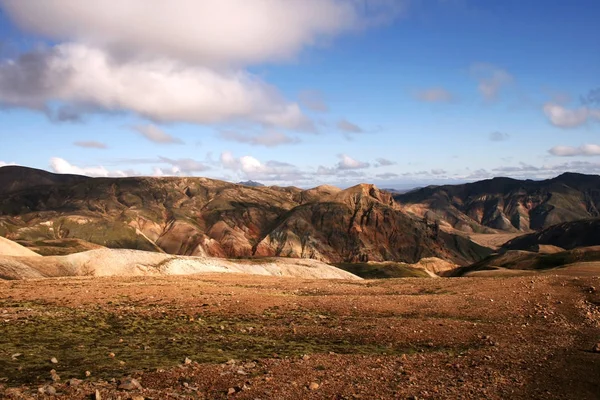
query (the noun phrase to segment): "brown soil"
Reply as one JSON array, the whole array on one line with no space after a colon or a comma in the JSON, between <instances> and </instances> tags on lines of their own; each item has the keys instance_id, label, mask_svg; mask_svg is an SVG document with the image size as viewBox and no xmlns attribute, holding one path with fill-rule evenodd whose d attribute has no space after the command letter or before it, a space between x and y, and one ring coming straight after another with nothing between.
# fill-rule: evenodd
<instances>
[{"instance_id":1,"label":"brown soil","mask_svg":"<svg viewBox=\"0 0 600 400\"><path fill-rule=\"evenodd\" d=\"M566 398L597 399L600 392L600 355L591 351L600 338L600 279L596 277L549 276L493 278L409 279L366 281L322 281L234 275L207 275L190 277L69 278L0 282L0 398L50 398L37 393L54 368L62 380L53 384L62 399L91 399L97 389L103 399L131 399L138 395L148 399L472 399L561 399ZM144 389L129 391L118 389L118 380L133 375ZM63 382L74 377L84 381L73 388ZM56 356L58 364L48 361Z\"/></svg>"}]
</instances>

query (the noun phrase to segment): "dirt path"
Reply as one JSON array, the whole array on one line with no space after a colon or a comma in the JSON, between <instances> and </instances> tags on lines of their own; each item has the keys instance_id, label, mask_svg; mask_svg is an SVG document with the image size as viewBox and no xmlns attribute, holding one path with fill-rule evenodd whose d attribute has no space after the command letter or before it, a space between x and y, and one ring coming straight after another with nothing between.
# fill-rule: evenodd
<instances>
[{"instance_id":1,"label":"dirt path","mask_svg":"<svg viewBox=\"0 0 600 400\"><path fill-rule=\"evenodd\" d=\"M600 278L554 276L532 277L382 280L378 281L320 281L248 276L207 275L192 277L81 278L0 282L0 398L45 398L37 392L48 380L63 399L87 399L98 390L103 399L130 399L136 396L158 399L375 399L458 399L462 398L515 399L597 399L600 392L600 355L590 351L600 339L600 296ZM143 388L130 391L118 389L119 381L128 375L137 379ZM64 383L72 377L84 381L74 387ZM50 381L52 368L62 379L56 383Z\"/></svg>"}]
</instances>

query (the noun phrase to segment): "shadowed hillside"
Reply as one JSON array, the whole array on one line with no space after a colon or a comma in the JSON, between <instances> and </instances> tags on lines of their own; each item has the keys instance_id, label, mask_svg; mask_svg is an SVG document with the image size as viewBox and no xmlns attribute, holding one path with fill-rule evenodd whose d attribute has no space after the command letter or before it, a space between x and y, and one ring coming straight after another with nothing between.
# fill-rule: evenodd
<instances>
[{"instance_id":1,"label":"shadowed hillside","mask_svg":"<svg viewBox=\"0 0 600 400\"><path fill-rule=\"evenodd\" d=\"M531 250L544 245L556 246L568 250L580 247L596 246L600 245L600 219L590 219L586 220L576 221L559 224L548 228L541 231L521 236L511 240L504 244L503 248L507 250Z\"/></svg>"},{"instance_id":2,"label":"shadowed hillside","mask_svg":"<svg viewBox=\"0 0 600 400\"><path fill-rule=\"evenodd\" d=\"M461 185L431 186L403 194L394 195L394 198L404 210L420 217L426 217L431 220L438 220L445 226L468 232L484 232L506 231L512 232L538 230L560 223L600 216L600 176L566 173L553 179L538 181L497 178Z\"/></svg>"}]
</instances>

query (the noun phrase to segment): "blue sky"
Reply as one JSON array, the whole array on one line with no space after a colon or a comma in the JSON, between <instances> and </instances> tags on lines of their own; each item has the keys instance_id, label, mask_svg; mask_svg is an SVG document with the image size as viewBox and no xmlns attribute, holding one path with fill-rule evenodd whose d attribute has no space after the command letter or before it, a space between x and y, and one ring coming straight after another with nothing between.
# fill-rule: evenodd
<instances>
[{"instance_id":1,"label":"blue sky","mask_svg":"<svg viewBox=\"0 0 600 400\"><path fill-rule=\"evenodd\" d=\"M600 53L597 38L600 3L586 0L563 1L377 0L236 0L202 1L180 0L175 7L167 0L124 0L118 3L91 5L75 0L0 0L0 139L0 165L13 163L61 173L78 173L98 176L153 175L190 175L237 181L252 179L268 184L309 186L325 183L346 186L369 181L384 187L407 187L430 183L459 182L501 176L541 179L569 171L600 174L600 95Z\"/></svg>"}]
</instances>

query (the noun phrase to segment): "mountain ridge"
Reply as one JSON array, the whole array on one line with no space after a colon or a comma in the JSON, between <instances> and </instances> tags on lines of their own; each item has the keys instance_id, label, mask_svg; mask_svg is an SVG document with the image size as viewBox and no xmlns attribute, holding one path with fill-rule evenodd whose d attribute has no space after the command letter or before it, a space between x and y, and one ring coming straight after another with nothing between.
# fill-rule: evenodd
<instances>
[{"instance_id":1,"label":"mountain ridge","mask_svg":"<svg viewBox=\"0 0 600 400\"><path fill-rule=\"evenodd\" d=\"M394 199L403 210L416 216L438 221L446 227L466 232L492 233L497 231L518 232L527 232L546 228L559 223L582 219L600 217L600 176L574 173L564 173L554 178L539 181L523 180L501 177L459 185L430 186L403 194L394 195Z\"/></svg>"},{"instance_id":2,"label":"mountain ridge","mask_svg":"<svg viewBox=\"0 0 600 400\"><path fill-rule=\"evenodd\" d=\"M311 258L326 262L395 261L414 263L425 257L439 257L460 265L475 261L488 254L490 250L451 233L433 231L431 226L408 215L398 208L391 195L370 184L362 184L343 190L328 185L306 190L293 187L251 187L205 178L169 177L99 178L73 177L65 178L33 170L33 179L16 190L13 184L6 190L0 189L0 236L25 243L34 242L42 243L70 239L78 239L106 247L134 249L182 255L242 258L247 257L279 256ZM0 180L9 181L6 175L13 172L0 169ZM21 180L28 170L21 170L16 175Z\"/></svg>"}]
</instances>

